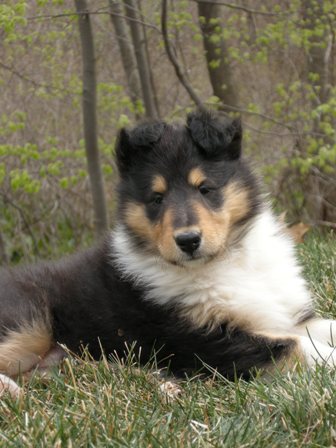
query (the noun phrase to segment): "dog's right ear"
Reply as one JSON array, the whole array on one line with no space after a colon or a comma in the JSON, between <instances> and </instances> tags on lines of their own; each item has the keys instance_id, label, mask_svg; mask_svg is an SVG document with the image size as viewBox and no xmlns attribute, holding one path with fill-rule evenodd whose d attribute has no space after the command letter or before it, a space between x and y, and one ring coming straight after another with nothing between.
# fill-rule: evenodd
<instances>
[{"instance_id":1,"label":"dog's right ear","mask_svg":"<svg viewBox=\"0 0 336 448\"><path fill-rule=\"evenodd\" d=\"M238 160L241 154L242 130L240 119L233 120L225 117L220 117L209 111L200 110L189 114L187 118L187 128L189 131L192 139L207 157L221 157L227 160Z\"/></svg>"},{"instance_id":2,"label":"dog's right ear","mask_svg":"<svg viewBox=\"0 0 336 448\"><path fill-rule=\"evenodd\" d=\"M153 145L159 141L162 135L166 125L162 122L153 122L149 123L144 123L137 126L133 129L129 130L122 128L119 133L116 144L116 154L117 164L120 174L125 173L133 164L136 159L143 156L144 152L152 149Z\"/></svg>"}]
</instances>

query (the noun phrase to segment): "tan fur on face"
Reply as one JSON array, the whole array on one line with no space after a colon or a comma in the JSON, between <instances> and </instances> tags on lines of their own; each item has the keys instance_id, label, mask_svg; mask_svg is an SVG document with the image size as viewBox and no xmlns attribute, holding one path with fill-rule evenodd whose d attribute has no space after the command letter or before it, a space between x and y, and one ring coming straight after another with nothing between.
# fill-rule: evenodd
<instances>
[{"instance_id":1,"label":"tan fur on face","mask_svg":"<svg viewBox=\"0 0 336 448\"><path fill-rule=\"evenodd\" d=\"M0 372L4 373L10 376L14 376L27 371L36 366L50 349L52 344L51 331L47 323L38 321L23 325L17 330L9 332L5 340L0 343Z\"/></svg>"},{"instance_id":2,"label":"tan fur on face","mask_svg":"<svg viewBox=\"0 0 336 448\"><path fill-rule=\"evenodd\" d=\"M152 240L153 227L147 217L145 212L145 208L143 205L132 203L127 205L125 213L125 221L129 227L135 234L139 236L148 240L149 244Z\"/></svg>"},{"instance_id":3,"label":"tan fur on face","mask_svg":"<svg viewBox=\"0 0 336 448\"><path fill-rule=\"evenodd\" d=\"M231 226L246 216L250 210L248 190L245 189L237 183L231 183L225 187L223 191L225 204L224 202L223 213L225 215L229 215L230 224Z\"/></svg>"},{"instance_id":4,"label":"tan fur on face","mask_svg":"<svg viewBox=\"0 0 336 448\"><path fill-rule=\"evenodd\" d=\"M198 201L193 203L193 208L197 215L198 219L198 226L202 234L202 245L206 253L218 254L224 248L226 244L233 226L248 213L249 209L248 191L239 186L237 183L231 183L223 189L224 205L219 211L213 211Z\"/></svg>"},{"instance_id":5,"label":"tan fur on face","mask_svg":"<svg viewBox=\"0 0 336 448\"><path fill-rule=\"evenodd\" d=\"M164 177L160 175L156 175L153 179L152 184L152 188L153 192L161 193L165 193L167 190L167 183Z\"/></svg>"},{"instance_id":6,"label":"tan fur on face","mask_svg":"<svg viewBox=\"0 0 336 448\"><path fill-rule=\"evenodd\" d=\"M128 226L133 232L146 240L149 247L160 252L164 259L174 262L177 255L177 249L174 241L172 220L172 212L169 208L165 213L160 222L153 225L147 217L144 206L139 204L134 204L130 203L127 208L125 214L125 220Z\"/></svg>"},{"instance_id":7,"label":"tan fur on face","mask_svg":"<svg viewBox=\"0 0 336 448\"><path fill-rule=\"evenodd\" d=\"M163 258L174 263L178 262L182 255L175 242L174 237L178 233L185 231L196 231L202 233L202 244L201 249L203 255L212 257L218 255L225 247L231 231L235 223L248 214L249 208L248 191L239 186L237 183L231 183L223 189L224 201L223 207L218 211L212 210L200 201L194 201L191 205L197 217L197 223L192 226L174 229L173 224L173 216L174 211L171 209L166 210L162 218L158 223L152 224L146 215L145 206L141 204L129 203L124 214L126 224L136 234L147 241L149 247L155 251L159 251ZM196 175L195 169L191 171ZM158 186L161 181L158 180Z\"/></svg>"},{"instance_id":8,"label":"tan fur on face","mask_svg":"<svg viewBox=\"0 0 336 448\"><path fill-rule=\"evenodd\" d=\"M198 167L191 169L188 176L188 182L191 186L198 187L205 181L206 177L202 170Z\"/></svg>"},{"instance_id":9,"label":"tan fur on face","mask_svg":"<svg viewBox=\"0 0 336 448\"><path fill-rule=\"evenodd\" d=\"M160 252L163 257L168 261L174 262L178 255L178 251L175 244L174 238L173 217L172 210L168 209L165 213L161 222L155 225L154 228L155 241Z\"/></svg>"}]
</instances>

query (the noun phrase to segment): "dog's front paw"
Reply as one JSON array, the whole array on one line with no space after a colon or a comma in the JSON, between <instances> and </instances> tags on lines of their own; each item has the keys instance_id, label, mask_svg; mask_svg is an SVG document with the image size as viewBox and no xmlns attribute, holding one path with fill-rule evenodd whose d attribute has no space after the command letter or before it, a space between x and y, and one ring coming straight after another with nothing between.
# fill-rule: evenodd
<instances>
[{"instance_id":1,"label":"dog's front paw","mask_svg":"<svg viewBox=\"0 0 336 448\"><path fill-rule=\"evenodd\" d=\"M22 390L18 385L18 384L8 377L2 374L0 374L0 398L4 393L8 392L12 398L16 399L22 396Z\"/></svg>"},{"instance_id":2,"label":"dog's front paw","mask_svg":"<svg viewBox=\"0 0 336 448\"><path fill-rule=\"evenodd\" d=\"M170 381L164 381L159 387L160 392L169 400L173 400L177 398L182 392L181 388L179 386L176 382Z\"/></svg>"},{"instance_id":3,"label":"dog's front paw","mask_svg":"<svg viewBox=\"0 0 336 448\"><path fill-rule=\"evenodd\" d=\"M302 347L304 355L309 366L313 366L317 364L323 365L327 365L336 368L336 348L330 346L326 344L323 344L315 340L309 338L303 337L301 340Z\"/></svg>"}]
</instances>

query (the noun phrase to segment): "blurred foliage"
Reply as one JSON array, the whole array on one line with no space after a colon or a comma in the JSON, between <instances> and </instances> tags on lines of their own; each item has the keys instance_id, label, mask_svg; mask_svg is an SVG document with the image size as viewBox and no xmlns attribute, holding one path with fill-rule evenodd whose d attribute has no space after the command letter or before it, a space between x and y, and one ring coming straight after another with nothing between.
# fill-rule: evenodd
<instances>
[{"instance_id":1,"label":"blurred foliage","mask_svg":"<svg viewBox=\"0 0 336 448\"><path fill-rule=\"evenodd\" d=\"M336 98L335 75L336 71L335 32L336 21L334 0L329 1L311 0L296 0L286 3L286 8L281 2L269 2L255 9L272 15L265 17L235 11L222 27L219 22L212 37L213 41L223 38L236 44L229 47L229 58L241 73L249 73L252 67L257 72L261 71L270 75L271 82L267 115L263 113L265 108L259 98L247 104L247 109L261 118L258 124L258 132L265 134L274 135L274 141L283 135L285 141L275 149L271 147L272 154L262 154L259 145L259 139L249 139L249 150L253 157L257 154L262 162L265 181L273 187L273 194L278 201L278 205L289 209L291 216L296 219L302 217L314 219L305 208L307 201L307 180L312 172L327 183L336 177ZM336 195L332 194L332 211L330 220L336 220ZM211 63L215 68L219 61L215 60ZM290 185L285 184L290 177ZM332 188L336 188L335 182Z\"/></svg>"}]
</instances>

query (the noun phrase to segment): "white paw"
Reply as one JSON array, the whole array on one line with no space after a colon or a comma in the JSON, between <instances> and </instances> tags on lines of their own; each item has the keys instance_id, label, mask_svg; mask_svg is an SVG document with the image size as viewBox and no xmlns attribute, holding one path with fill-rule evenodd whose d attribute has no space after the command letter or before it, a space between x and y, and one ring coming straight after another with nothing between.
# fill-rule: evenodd
<instances>
[{"instance_id":1,"label":"white paw","mask_svg":"<svg viewBox=\"0 0 336 448\"><path fill-rule=\"evenodd\" d=\"M302 337L301 339L302 349L309 366L314 366L316 363L321 365L323 364L329 365L336 368L336 348L319 342L315 340L311 339L307 337Z\"/></svg>"},{"instance_id":2,"label":"white paw","mask_svg":"<svg viewBox=\"0 0 336 448\"><path fill-rule=\"evenodd\" d=\"M176 398L180 395L182 391L178 385L177 383L170 381L165 381L159 386L160 392L162 392L169 400L173 400Z\"/></svg>"},{"instance_id":3,"label":"white paw","mask_svg":"<svg viewBox=\"0 0 336 448\"><path fill-rule=\"evenodd\" d=\"M6 392L8 392L12 398L19 398L22 394L22 390L18 385L18 384L8 377L2 374L0 374L0 397Z\"/></svg>"}]
</instances>

